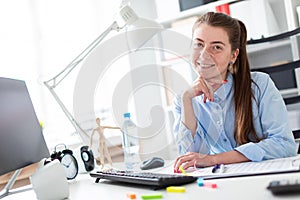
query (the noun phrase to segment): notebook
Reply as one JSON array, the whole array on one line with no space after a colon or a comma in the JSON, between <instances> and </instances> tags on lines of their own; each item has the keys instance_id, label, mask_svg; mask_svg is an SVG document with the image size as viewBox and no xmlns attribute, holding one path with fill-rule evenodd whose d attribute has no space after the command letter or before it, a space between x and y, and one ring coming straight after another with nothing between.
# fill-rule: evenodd
<instances>
[{"instance_id":1,"label":"notebook","mask_svg":"<svg viewBox=\"0 0 300 200\"><path fill-rule=\"evenodd\" d=\"M261 175L274 174L283 173L300 172L300 155L293 157L275 159L267 160L259 162L246 162L233 164L229 164L225 165L223 173L217 170L213 174L213 167L198 168L192 167L184 171L189 175L206 179L211 179L224 178L235 177L250 176Z\"/></svg>"}]
</instances>

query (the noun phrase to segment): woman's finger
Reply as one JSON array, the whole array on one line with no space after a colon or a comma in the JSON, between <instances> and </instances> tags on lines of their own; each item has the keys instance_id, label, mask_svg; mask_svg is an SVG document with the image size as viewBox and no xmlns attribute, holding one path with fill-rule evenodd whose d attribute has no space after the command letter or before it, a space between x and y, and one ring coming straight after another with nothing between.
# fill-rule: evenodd
<instances>
[{"instance_id":1,"label":"woman's finger","mask_svg":"<svg viewBox=\"0 0 300 200\"><path fill-rule=\"evenodd\" d=\"M188 153L184 155L177 158L174 165L174 170L177 171L178 171L180 166L181 166L185 169L186 169L191 166L193 166L194 161L197 154L197 153L192 152L188 152Z\"/></svg>"},{"instance_id":2,"label":"woman's finger","mask_svg":"<svg viewBox=\"0 0 300 200\"><path fill-rule=\"evenodd\" d=\"M199 87L201 87L204 94L204 98L203 100L205 104L206 102L206 100L209 99L211 101L213 101L214 97L214 91L212 87L207 83L205 79L201 78L200 81L199 85L202 85Z\"/></svg>"}]
</instances>

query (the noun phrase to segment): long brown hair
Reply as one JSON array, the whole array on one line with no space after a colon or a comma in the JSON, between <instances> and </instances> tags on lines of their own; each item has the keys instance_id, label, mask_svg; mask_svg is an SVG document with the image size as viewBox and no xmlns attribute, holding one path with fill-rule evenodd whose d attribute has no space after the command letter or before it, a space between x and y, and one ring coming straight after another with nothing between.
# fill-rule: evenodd
<instances>
[{"instance_id":1,"label":"long brown hair","mask_svg":"<svg viewBox=\"0 0 300 200\"><path fill-rule=\"evenodd\" d=\"M230 66L229 70L233 77L234 83L234 96L235 118L235 123L234 136L236 141L238 145L244 144L250 141L250 138L252 138L257 142L261 140L257 135L254 126L253 121L252 100L255 100L251 87L252 82L250 72L250 67L247 55L246 47L247 39L247 31L245 25L240 21L229 16L225 14L221 13L208 12L202 16L197 19L193 27L193 32L200 24L205 23L210 26L223 28L227 32L231 46L232 53L235 49L239 49L239 54L235 63Z\"/></svg>"}]
</instances>

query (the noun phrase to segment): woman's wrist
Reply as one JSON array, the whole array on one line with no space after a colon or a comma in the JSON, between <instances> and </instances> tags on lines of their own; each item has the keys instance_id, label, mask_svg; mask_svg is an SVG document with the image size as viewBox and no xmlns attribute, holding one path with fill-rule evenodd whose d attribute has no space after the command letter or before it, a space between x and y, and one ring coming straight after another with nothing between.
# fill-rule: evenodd
<instances>
[{"instance_id":1,"label":"woman's wrist","mask_svg":"<svg viewBox=\"0 0 300 200\"><path fill-rule=\"evenodd\" d=\"M238 163L243 162L250 161L249 159L239 152L235 150L231 151L230 151L217 154L211 155L210 154L207 163L211 166L218 164L225 164Z\"/></svg>"},{"instance_id":2,"label":"woman's wrist","mask_svg":"<svg viewBox=\"0 0 300 200\"><path fill-rule=\"evenodd\" d=\"M217 158L217 154L213 155L207 155L207 160L205 162L206 166L215 166L213 165L218 164L217 160L216 156Z\"/></svg>"},{"instance_id":3,"label":"woman's wrist","mask_svg":"<svg viewBox=\"0 0 300 200\"><path fill-rule=\"evenodd\" d=\"M184 92L182 96L182 100L186 101L189 100L191 101L193 97L194 99L194 94L189 90L188 90Z\"/></svg>"}]
</instances>

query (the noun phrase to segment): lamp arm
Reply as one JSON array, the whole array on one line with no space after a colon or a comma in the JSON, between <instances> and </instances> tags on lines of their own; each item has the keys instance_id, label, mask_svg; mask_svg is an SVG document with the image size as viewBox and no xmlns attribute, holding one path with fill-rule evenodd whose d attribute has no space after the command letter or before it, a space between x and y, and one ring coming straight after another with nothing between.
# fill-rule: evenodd
<instances>
[{"instance_id":1,"label":"lamp arm","mask_svg":"<svg viewBox=\"0 0 300 200\"><path fill-rule=\"evenodd\" d=\"M49 90L52 95L61 108L64 113L72 124L76 131L80 131L86 135L87 137L88 135L81 127L77 122L75 119L65 106L54 90L54 88L66 78L80 62L81 62L92 52L105 37L113 30L119 31L121 29L120 28L115 20L103 33L99 36L83 51L74 59L58 74L51 79L48 79L50 80L44 82L44 84Z\"/></svg>"},{"instance_id":2,"label":"lamp arm","mask_svg":"<svg viewBox=\"0 0 300 200\"><path fill-rule=\"evenodd\" d=\"M51 79L48 79L50 80L43 82L52 88L54 88L67 77L70 72L80 63L93 51L104 38L113 30L119 31L121 29L120 28L115 20L105 31L94 40L91 44L87 46L85 50L84 50L76 57L59 73Z\"/></svg>"},{"instance_id":3,"label":"lamp arm","mask_svg":"<svg viewBox=\"0 0 300 200\"><path fill-rule=\"evenodd\" d=\"M72 115L65 106L58 96L54 90L54 88L45 83L46 86L49 90L54 98L61 108L64 113L67 117L75 129L75 130L79 132L80 131L85 134L85 135L89 137L89 136L84 129L80 126Z\"/></svg>"}]
</instances>

